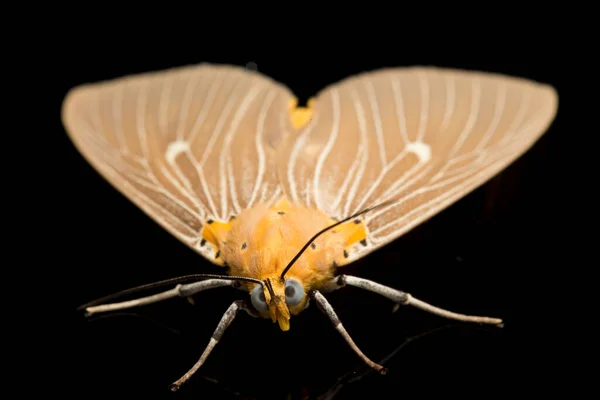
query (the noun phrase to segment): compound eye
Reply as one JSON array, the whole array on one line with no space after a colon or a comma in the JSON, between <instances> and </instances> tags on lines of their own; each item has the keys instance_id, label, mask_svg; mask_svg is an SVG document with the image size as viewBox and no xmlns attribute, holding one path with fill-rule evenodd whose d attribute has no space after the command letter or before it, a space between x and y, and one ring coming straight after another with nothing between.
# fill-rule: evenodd
<instances>
[{"instance_id":1,"label":"compound eye","mask_svg":"<svg viewBox=\"0 0 600 400\"><path fill-rule=\"evenodd\" d=\"M296 279L290 278L286 280L285 288L285 292L286 302L288 306L294 306L300 304L304 298L305 292L304 294L304 289L300 283Z\"/></svg>"},{"instance_id":2,"label":"compound eye","mask_svg":"<svg viewBox=\"0 0 600 400\"><path fill-rule=\"evenodd\" d=\"M268 305L267 305L265 296L261 285L257 285L251 292L251 301L253 306L260 312L265 312L269 311Z\"/></svg>"}]
</instances>

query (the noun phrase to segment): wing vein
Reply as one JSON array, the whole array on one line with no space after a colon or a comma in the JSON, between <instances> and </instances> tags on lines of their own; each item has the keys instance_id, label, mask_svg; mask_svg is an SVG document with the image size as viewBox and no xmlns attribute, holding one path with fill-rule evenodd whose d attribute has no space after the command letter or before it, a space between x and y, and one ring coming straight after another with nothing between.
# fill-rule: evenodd
<instances>
[{"instance_id":1,"label":"wing vein","mask_svg":"<svg viewBox=\"0 0 600 400\"><path fill-rule=\"evenodd\" d=\"M456 90L455 83L451 76L449 76L444 79L445 84L446 98L446 105L445 110L444 117L440 126L439 131L442 136L445 133L451 121L455 111L456 101Z\"/></svg>"},{"instance_id":2,"label":"wing vein","mask_svg":"<svg viewBox=\"0 0 600 400\"><path fill-rule=\"evenodd\" d=\"M263 137L264 133L265 121L275 96L275 91L269 91L259 113L257 125L257 130L255 138L255 145L258 158L257 178L250 199L248 203L248 207L251 207L254 203L259 190L262 184L263 178L265 171L266 157L263 145Z\"/></svg>"},{"instance_id":3,"label":"wing vein","mask_svg":"<svg viewBox=\"0 0 600 400\"><path fill-rule=\"evenodd\" d=\"M300 203L298 195L296 180L295 182L294 170L297 160L299 154L307 140L310 133L317 123L319 118L318 110L315 110L314 116L308 126L304 130L301 135L297 138L290 154L287 171L287 178L289 183L290 189L290 195L295 203Z\"/></svg>"},{"instance_id":4,"label":"wing vein","mask_svg":"<svg viewBox=\"0 0 600 400\"><path fill-rule=\"evenodd\" d=\"M215 203L214 202L204 174L204 170L189 148L185 148L186 155L190 158L198 176L200 180L202 188L209 204L211 211L212 215L216 217L218 215Z\"/></svg>"},{"instance_id":5,"label":"wing vein","mask_svg":"<svg viewBox=\"0 0 600 400\"><path fill-rule=\"evenodd\" d=\"M399 127L400 134L402 139L405 144L409 143L410 141L408 137L408 130L406 124L406 119L404 111L404 104L402 90L398 79L392 76L391 80L396 113L398 119Z\"/></svg>"},{"instance_id":6,"label":"wing vein","mask_svg":"<svg viewBox=\"0 0 600 400\"><path fill-rule=\"evenodd\" d=\"M192 75L187 81L179 112L179 118L177 126L176 135L176 140L180 141L184 141L184 133L186 125L186 120L190 110L193 98L194 92L198 83L198 76Z\"/></svg>"},{"instance_id":7,"label":"wing vein","mask_svg":"<svg viewBox=\"0 0 600 400\"><path fill-rule=\"evenodd\" d=\"M239 124L246 112L249 106L261 90L260 86L252 86L241 102L230 124L230 128L225 135L223 142L219 160L220 170L222 219L227 218L226 212L228 207L227 188L227 180L229 183L229 187L231 194L232 203L234 208L238 214L242 211L238 201L235 186L235 178L232 173L233 170L231 156L231 144L237 132ZM224 174L227 169L227 176Z\"/></svg>"},{"instance_id":8,"label":"wing vein","mask_svg":"<svg viewBox=\"0 0 600 400\"><path fill-rule=\"evenodd\" d=\"M419 124L418 132L416 142L422 142L424 138L426 130L428 117L429 97L429 86L427 78L421 73L419 73L418 76L419 87L421 95L421 102Z\"/></svg>"},{"instance_id":9,"label":"wing vein","mask_svg":"<svg viewBox=\"0 0 600 400\"><path fill-rule=\"evenodd\" d=\"M354 208L353 213L355 213L359 211L369 199L374 191L378 189L385 176L405 157L409 154L405 148L387 165L381 170L375 181L371 184L369 189L359 204Z\"/></svg>"},{"instance_id":10,"label":"wing vein","mask_svg":"<svg viewBox=\"0 0 600 400\"><path fill-rule=\"evenodd\" d=\"M354 180L347 196L342 215L339 215L338 218L348 215L351 204L356 196L358 190L358 186L363 177L367 167L369 152L368 154L369 145L364 107L360 101L358 94L355 90L351 90L351 95L359 128L360 138L361 142L359 148L359 157L355 158L360 161L360 171L354 176ZM348 179L353 176L352 173L348 175ZM340 191L340 197L344 192Z\"/></svg>"},{"instance_id":11,"label":"wing vein","mask_svg":"<svg viewBox=\"0 0 600 400\"><path fill-rule=\"evenodd\" d=\"M449 159L436 174L432 177L431 181L435 182L442 178L452 163L455 158L457 152L471 133L476 122L479 114L481 95L481 86L479 80L475 78L472 80L471 91L471 102L467 121L457 140L451 149Z\"/></svg>"},{"instance_id":12,"label":"wing vein","mask_svg":"<svg viewBox=\"0 0 600 400\"><path fill-rule=\"evenodd\" d=\"M185 197L198 209L194 211L197 212L200 216L202 218L206 217L205 216L202 205L198 201L198 199L189 192L181 185L177 179L175 179L165 166L161 166L161 171L165 176L181 194ZM175 172L177 175L177 170L179 170L179 167Z\"/></svg>"},{"instance_id":13,"label":"wing vein","mask_svg":"<svg viewBox=\"0 0 600 400\"><path fill-rule=\"evenodd\" d=\"M433 165L425 163L418 163L412 167L403 175L401 179L397 181L381 196L373 204L390 200L398 195L429 173L433 167ZM366 216L366 220L373 220L395 206L394 204L393 204L377 210ZM406 180L421 169L424 168L418 174L407 181Z\"/></svg>"},{"instance_id":14,"label":"wing vein","mask_svg":"<svg viewBox=\"0 0 600 400\"><path fill-rule=\"evenodd\" d=\"M172 76L166 76L165 80L162 84L161 92L159 100L158 111L158 122L159 128L163 136L167 135L168 131L168 109L171 95L172 91Z\"/></svg>"},{"instance_id":15,"label":"wing vein","mask_svg":"<svg viewBox=\"0 0 600 400\"><path fill-rule=\"evenodd\" d=\"M115 91L113 100L112 101L112 107L111 111L114 122L113 129L114 127L115 137L119 146L119 150L123 153L128 153L127 144L123 133L121 124L123 100L123 95L124 87L118 87Z\"/></svg>"},{"instance_id":16,"label":"wing vein","mask_svg":"<svg viewBox=\"0 0 600 400\"><path fill-rule=\"evenodd\" d=\"M381 238L377 238L377 233L390 228L395 225L401 225L401 230L405 232L412 227L410 223L407 224L404 222L417 213L417 217L421 211L429 207L430 211L424 214L420 215L419 221L423 220L431 215L435 214L441 207L435 207L436 204L443 203L445 199L447 204L452 203L454 198L463 194L480 176L484 176L488 174L487 170L492 170L498 166L503 165L505 159L512 156L511 152L507 152L502 156L490 161L486 166L475 171L467 171L475 174L467 179L461 184L456 186L452 189L412 209L400 218L393 220L382 226L372 231L373 239L373 243L386 242L388 237L392 237L399 232L393 232ZM404 202L422 193L415 193L415 194L402 199ZM416 192L422 192L420 190Z\"/></svg>"},{"instance_id":17,"label":"wing vein","mask_svg":"<svg viewBox=\"0 0 600 400\"><path fill-rule=\"evenodd\" d=\"M376 95L375 90L371 81L365 81L364 84L368 95L373 121L375 128L375 132L379 149L382 167L385 167L387 163L387 159L385 150L384 133L383 135L382 123L379 112L379 108Z\"/></svg>"},{"instance_id":18,"label":"wing vein","mask_svg":"<svg viewBox=\"0 0 600 400\"><path fill-rule=\"evenodd\" d=\"M519 109L518 113L513 121L507 131L510 132L499 142L504 145L512 139L512 138L518 131L517 127L521 125L526 115L529 110L530 102L530 96L528 91L523 94L521 103Z\"/></svg>"},{"instance_id":19,"label":"wing vein","mask_svg":"<svg viewBox=\"0 0 600 400\"><path fill-rule=\"evenodd\" d=\"M147 104L147 100L146 85L142 84L139 89L140 91L137 98L136 121L138 138L144 159L149 160L150 158L147 137L147 133L145 125L145 113Z\"/></svg>"},{"instance_id":20,"label":"wing vein","mask_svg":"<svg viewBox=\"0 0 600 400\"><path fill-rule=\"evenodd\" d=\"M318 209L322 209L322 201L321 196L322 190L320 190L320 181L324 163L334 145L339 133L340 123L340 110L339 93L335 90L331 92L331 97L333 112L332 129L327 142L323 148L318 159L315 169L315 175L313 179L313 195L315 200L315 204Z\"/></svg>"},{"instance_id":21,"label":"wing vein","mask_svg":"<svg viewBox=\"0 0 600 400\"><path fill-rule=\"evenodd\" d=\"M503 112L505 108L507 88L506 84L501 84L497 95L496 106L494 109L493 117L490 125L482 137L481 141L477 145L474 152L480 153L487 145L497 130L500 123Z\"/></svg>"},{"instance_id":22,"label":"wing vein","mask_svg":"<svg viewBox=\"0 0 600 400\"><path fill-rule=\"evenodd\" d=\"M198 114L193 126L190 130L188 141L190 144L193 143L205 120L207 115L213 104L217 93L221 86L221 80L218 79L219 75L218 73L215 78L211 84L206 96L202 104L200 112Z\"/></svg>"}]
</instances>

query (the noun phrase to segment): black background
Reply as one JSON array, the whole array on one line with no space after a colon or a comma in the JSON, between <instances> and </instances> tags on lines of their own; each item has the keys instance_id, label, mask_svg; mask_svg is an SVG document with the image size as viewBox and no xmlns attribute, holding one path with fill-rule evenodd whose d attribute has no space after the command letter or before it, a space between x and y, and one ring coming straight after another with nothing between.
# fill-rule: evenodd
<instances>
[{"instance_id":1,"label":"black background","mask_svg":"<svg viewBox=\"0 0 600 400\"><path fill-rule=\"evenodd\" d=\"M53 174L53 247L45 256L62 264L55 276L61 278L60 301L64 300L70 324L49 327L62 338L48 367L76 398L194 398L309 398L324 394L338 381L367 371L328 321L314 306L291 320L292 330L282 333L276 325L240 313L201 370L176 394L167 388L198 360L224 310L242 293L229 289L210 290L196 297L195 307L179 298L111 317L88 321L74 308L88 301L129 287L190 273L221 273L217 268L169 235L102 179L73 148L60 121L60 105L67 91L76 85L137 73L203 62L243 65L255 63L259 71L289 86L302 102L330 83L363 71L392 66L429 65L484 70L529 78L556 86L560 96L566 85L555 51L535 34L491 42L481 47L459 41L449 45L407 44L397 51L379 50L371 46L313 49L311 40L301 37L281 37L284 42L260 50L210 41L177 41L177 35L163 41L150 34L77 36L85 23L66 32L59 52L60 72L53 73L49 151L53 156L44 174ZM419 299L458 312L504 318L506 326L502 329L452 322L414 309L402 308L393 315L391 301L348 287L328 296L350 334L363 352L378 362L411 337L426 334L410 342L385 363L391 372L384 377L371 373L358 381L344 384L335 398L382 398L456 396L464 398L538 394L556 385L540 369L552 358L543 337L535 333L542 322L541 310L556 249L552 245L559 219L550 217L558 204L555 185L560 147L565 142L560 105L555 123L532 149L487 184L386 247L351 265L344 271L410 292Z\"/></svg>"}]
</instances>

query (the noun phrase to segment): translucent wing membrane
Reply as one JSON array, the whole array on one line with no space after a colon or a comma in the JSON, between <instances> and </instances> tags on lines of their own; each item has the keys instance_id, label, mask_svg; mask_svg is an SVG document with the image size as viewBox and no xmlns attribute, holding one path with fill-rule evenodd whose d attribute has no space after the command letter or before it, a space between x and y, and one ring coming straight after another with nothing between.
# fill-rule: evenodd
<instances>
[{"instance_id":1,"label":"translucent wing membrane","mask_svg":"<svg viewBox=\"0 0 600 400\"><path fill-rule=\"evenodd\" d=\"M486 73L434 68L402 68L382 70L354 76L324 89L312 103L313 117L297 132L292 125L290 106L295 100L293 94L284 86L260 74L232 66L206 64L132 76L78 87L69 93L63 105L63 121L73 142L86 159L116 188L173 235L215 263L219 252L205 243L201 227L211 220L225 222L256 203L273 203L284 195L291 201L317 208L337 220L384 201L395 200L394 204L365 215L367 241L361 239L344 260L346 264L391 241L472 191L519 157L542 135L557 113L558 96L552 87L523 79Z\"/></svg>"},{"instance_id":2,"label":"translucent wing membrane","mask_svg":"<svg viewBox=\"0 0 600 400\"><path fill-rule=\"evenodd\" d=\"M291 129L288 108L294 96L285 87L259 74L228 66L200 65L122 78L112 81L77 87L68 94L63 106L63 121L71 138L81 153L110 183L168 231L188 245L213 260L214 254L201 245L201 229L206 220L226 221L257 202L271 202L281 195L275 169L275 152L282 139Z\"/></svg>"},{"instance_id":3,"label":"translucent wing membrane","mask_svg":"<svg viewBox=\"0 0 600 400\"><path fill-rule=\"evenodd\" d=\"M347 258L349 262L393 240L456 201L489 179L526 151L544 133L557 111L557 94L552 87L521 79L485 73L417 67L411 68L382 70L352 77L325 89L313 101L313 118L296 137L291 137L282 144L279 155L279 173L283 190L293 201L317 207L335 219L342 219L362 209L390 199L397 199L395 204L372 212L366 216L368 235L367 245L359 247Z\"/></svg>"}]
</instances>

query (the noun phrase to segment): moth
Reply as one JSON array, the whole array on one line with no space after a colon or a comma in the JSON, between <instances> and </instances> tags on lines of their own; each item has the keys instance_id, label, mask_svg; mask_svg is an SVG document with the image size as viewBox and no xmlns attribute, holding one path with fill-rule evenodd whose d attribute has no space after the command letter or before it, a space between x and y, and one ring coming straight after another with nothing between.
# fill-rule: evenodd
<instances>
[{"instance_id":1,"label":"moth","mask_svg":"<svg viewBox=\"0 0 600 400\"><path fill-rule=\"evenodd\" d=\"M107 181L168 232L213 263L223 267L223 274L193 274L131 289L82 306L88 315L144 305L176 297L188 297L205 290L229 286L245 291L250 296L229 305L198 362L170 388L176 390L201 367L239 311L275 322L284 331L290 330L290 319L315 302L359 357L372 368L384 374L387 369L369 359L353 341L324 294L348 285L379 293L399 305L410 305L445 318L501 326L502 319L460 314L436 307L394 288L343 273L343 267L388 244L474 190L521 156L546 132L558 110L558 93L552 86L521 78L486 72L430 67L385 68L348 77L323 89L302 108L289 88L258 72L221 64L196 64L78 86L66 93L61 118L68 134L78 151ZM168 291L123 302L109 302L118 296L170 285Z\"/></svg>"}]
</instances>

